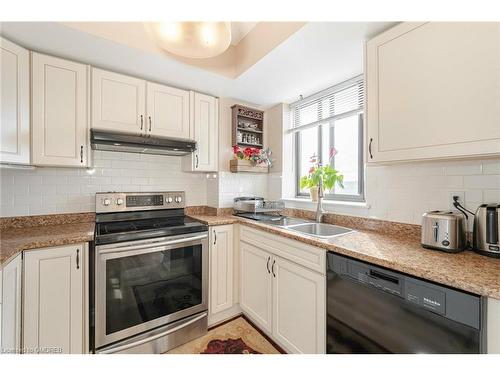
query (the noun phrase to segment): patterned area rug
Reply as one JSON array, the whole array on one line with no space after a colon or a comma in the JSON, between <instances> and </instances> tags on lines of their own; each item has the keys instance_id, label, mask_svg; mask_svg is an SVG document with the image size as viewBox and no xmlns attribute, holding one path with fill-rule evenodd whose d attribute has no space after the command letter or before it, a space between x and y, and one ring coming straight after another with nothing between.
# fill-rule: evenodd
<instances>
[{"instance_id":1,"label":"patterned area rug","mask_svg":"<svg viewBox=\"0 0 500 375\"><path fill-rule=\"evenodd\" d=\"M250 347L240 338L236 339L232 339L222 340L216 339L209 342L207 348L200 354L262 354L255 350Z\"/></svg>"},{"instance_id":2,"label":"patterned area rug","mask_svg":"<svg viewBox=\"0 0 500 375\"><path fill-rule=\"evenodd\" d=\"M227 323L208 331L206 335L171 350L167 354L193 354L210 353L233 354L242 354L246 353L251 354L255 353L266 354L279 354L279 351L263 336L244 319L240 317Z\"/></svg>"}]
</instances>

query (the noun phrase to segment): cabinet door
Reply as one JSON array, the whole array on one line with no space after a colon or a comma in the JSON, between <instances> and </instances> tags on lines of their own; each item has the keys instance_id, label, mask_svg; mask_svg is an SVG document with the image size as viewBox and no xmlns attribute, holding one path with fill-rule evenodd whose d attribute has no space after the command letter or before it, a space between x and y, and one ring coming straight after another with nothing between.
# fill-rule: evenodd
<instances>
[{"instance_id":1,"label":"cabinet door","mask_svg":"<svg viewBox=\"0 0 500 375\"><path fill-rule=\"evenodd\" d=\"M223 226L218 226L210 228L210 269L209 273L210 285L209 306L210 314L215 314L230 308L233 306L233 225L225 225Z\"/></svg>"},{"instance_id":2,"label":"cabinet door","mask_svg":"<svg viewBox=\"0 0 500 375\"><path fill-rule=\"evenodd\" d=\"M92 68L92 76L91 99L92 105L91 128L101 129L121 132L136 133L144 132L146 127L145 108L145 90L146 84L144 80L108 71Z\"/></svg>"},{"instance_id":3,"label":"cabinet door","mask_svg":"<svg viewBox=\"0 0 500 375\"><path fill-rule=\"evenodd\" d=\"M1 327L1 344L2 352L15 354L21 349L21 300L22 260L21 254L12 260L3 268L2 279Z\"/></svg>"},{"instance_id":4,"label":"cabinet door","mask_svg":"<svg viewBox=\"0 0 500 375\"><path fill-rule=\"evenodd\" d=\"M194 139L197 143L197 149L194 154L194 171L216 171L218 162L217 158L218 150L218 100L214 97L198 93L194 93L193 115L194 121L193 125L194 133Z\"/></svg>"},{"instance_id":5,"label":"cabinet door","mask_svg":"<svg viewBox=\"0 0 500 375\"><path fill-rule=\"evenodd\" d=\"M33 164L38 165L67 166L87 166L88 154L87 80L88 67L82 64L33 52L32 57L32 152Z\"/></svg>"},{"instance_id":6,"label":"cabinet door","mask_svg":"<svg viewBox=\"0 0 500 375\"><path fill-rule=\"evenodd\" d=\"M169 137L190 139L189 99L189 91L187 91L149 82L147 84L147 130L150 134L155 135Z\"/></svg>"},{"instance_id":7,"label":"cabinet door","mask_svg":"<svg viewBox=\"0 0 500 375\"><path fill-rule=\"evenodd\" d=\"M289 352L314 354L319 353L325 353L326 309L325 301L326 297L326 280L324 276L276 256L273 265L273 319L273 328L272 337Z\"/></svg>"},{"instance_id":8,"label":"cabinet door","mask_svg":"<svg viewBox=\"0 0 500 375\"><path fill-rule=\"evenodd\" d=\"M272 256L268 253L244 242L240 242L240 249L241 264L240 271L241 283L240 288L240 305L242 310L262 329L271 335L272 329L272 278L270 269L272 262Z\"/></svg>"},{"instance_id":9,"label":"cabinet door","mask_svg":"<svg viewBox=\"0 0 500 375\"><path fill-rule=\"evenodd\" d=\"M72 245L38 250L32 250L25 253L24 292L24 346L29 350L43 350L47 348L56 348L61 353L83 353L84 333L84 322L83 311L84 307L83 284L83 245Z\"/></svg>"},{"instance_id":10,"label":"cabinet door","mask_svg":"<svg viewBox=\"0 0 500 375\"><path fill-rule=\"evenodd\" d=\"M25 49L1 37L0 38L0 74L1 78L0 83L0 111L1 115L0 120L1 125L0 130L0 162L11 163L30 164L30 128L29 97L29 52Z\"/></svg>"},{"instance_id":11,"label":"cabinet door","mask_svg":"<svg viewBox=\"0 0 500 375\"><path fill-rule=\"evenodd\" d=\"M429 22L425 23L403 23L374 38L367 43L366 53L368 162L378 162L471 156L500 154L500 44L500 22L471 23Z\"/></svg>"}]
</instances>

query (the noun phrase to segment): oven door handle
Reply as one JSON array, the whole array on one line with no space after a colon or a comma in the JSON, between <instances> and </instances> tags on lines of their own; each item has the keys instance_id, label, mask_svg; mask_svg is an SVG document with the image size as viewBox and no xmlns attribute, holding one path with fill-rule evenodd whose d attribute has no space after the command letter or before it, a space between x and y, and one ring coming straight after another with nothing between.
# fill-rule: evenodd
<instances>
[{"instance_id":1,"label":"oven door handle","mask_svg":"<svg viewBox=\"0 0 500 375\"><path fill-rule=\"evenodd\" d=\"M103 350L99 350L99 354L110 354L126 350L131 348L136 347L149 342L160 338L173 333L197 321L202 319L207 316L206 312L194 318L171 329L161 333L128 344Z\"/></svg>"},{"instance_id":2,"label":"oven door handle","mask_svg":"<svg viewBox=\"0 0 500 375\"><path fill-rule=\"evenodd\" d=\"M98 249L99 254L105 254L122 252L126 252L136 250L152 248L156 248L161 246L165 246L190 242L207 238L207 233L202 235L192 236L173 240L165 241L152 242L144 244L138 245L131 245L120 247L113 247L105 249Z\"/></svg>"}]
</instances>

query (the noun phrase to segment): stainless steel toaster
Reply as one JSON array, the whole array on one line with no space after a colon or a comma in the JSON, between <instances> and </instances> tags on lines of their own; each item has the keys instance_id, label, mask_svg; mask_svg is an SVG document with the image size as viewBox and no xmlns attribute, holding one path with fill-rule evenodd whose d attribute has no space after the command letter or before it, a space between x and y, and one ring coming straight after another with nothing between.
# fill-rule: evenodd
<instances>
[{"instance_id":1,"label":"stainless steel toaster","mask_svg":"<svg viewBox=\"0 0 500 375\"><path fill-rule=\"evenodd\" d=\"M482 204L477 210L475 215L474 222L473 247L475 251L481 254L500 258L500 204Z\"/></svg>"},{"instance_id":2,"label":"stainless steel toaster","mask_svg":"<svg viewBox=\"0 0 500 375\"><path fill-rule=\"evenodd\" d=\"M466 223L463 214L457 212L447 211L431 211L423 214L422 221L421 243L424 248L439 250L455 253L464 250L467 244L466 237Z\"/></svg>"}]
</instances>

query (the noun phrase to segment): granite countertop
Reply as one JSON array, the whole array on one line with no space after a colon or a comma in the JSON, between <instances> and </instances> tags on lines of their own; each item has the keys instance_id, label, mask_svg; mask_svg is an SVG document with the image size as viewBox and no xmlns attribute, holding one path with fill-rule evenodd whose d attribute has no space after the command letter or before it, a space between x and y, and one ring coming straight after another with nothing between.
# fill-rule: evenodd
<instances>
[{"instance_id":1,"label":"granite countertop","mask_svg":"<svg viewBox=\"0 0 500 375\"><path fill-rule=\"evenodd\" d=\"M214 226L231 224L238 223L240 218L232 215L205 215L189 214L188 216L198 221L210 226Z\"/></svg>"},{"instance_id":2,"label":"granite countertop","mask_svg":"<svg viewBox=\"0 0 500 375\"><path fill-rule=\"evenodd\" d=\"M303 242L327 251L331 251L375 264L381 266L442 284L485 296L500 299L500 259L495 259L482 256L470 251L453 254L423 248L418 237L405 234L385 233L377 231L361 229L355 229L355 232L329 239L319 239L300 233L244 218L232 216L222 216L192 215L192 217L209 225L220 225L234 223L238 223Z\"/></svg>"},{"instance_id":3,"label":"granite countertop","mask_svg":"<svg viewBox=\"0 0 500 375\"><path fill-rule=\"evenodd\" d=\"M330 223L354 228L355 232L329 239L319 239L300 233L255 221L226 214L214 215L192 213L187 216L211 226L237 223L306 243L325 251L331 251L446 285L481 295L500 299L500 260L482 256L470 251L452 254L422 248L418 237L419 227L396 223L369 221L352 217L331 216L327 218ZM67 215L30 217L27 225L26 219L11 219L4 221L0 229L0 267L4 266L9 260L25 250L93 241L95 223L91 214Z\"/></svg>"},{"instance_id":4,"label":"granite countertop","mask_svg":"<svg viewBox=\"0 0 500 375\"><path fill-rule=\"evenodd\" d=\"M88 242L93 240L95 223L91 221L77 223L50 225L42 225L19 228L13 227L0 229L0 267L2 267L11 259L21 252L25 250L79 243Z\"/></svg>"}]
</instances>

